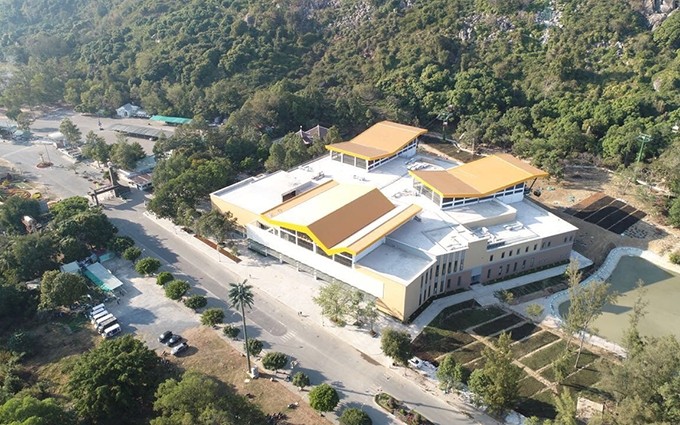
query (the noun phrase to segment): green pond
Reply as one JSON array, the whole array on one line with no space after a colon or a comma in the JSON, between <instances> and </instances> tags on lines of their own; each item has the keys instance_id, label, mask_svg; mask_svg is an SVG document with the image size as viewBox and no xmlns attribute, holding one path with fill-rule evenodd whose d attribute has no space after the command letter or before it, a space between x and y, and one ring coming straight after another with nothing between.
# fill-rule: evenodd
<instances>
[{"instance_id":1,"label":"green pond","mask_svg":"<svg viewBox=\"0 0 680 425\"><path fill-rule=\"evenodd\" d=\"M651 336L659 336L674 334L680 339L680 274L666 270L646 260L636 256L622 256L607 282L611 284L611 290L617 292L619 296L615 303L606 305L603 309L603 313L593 324L595 333L611 341L618 343L622 341L623 334L629 323L629 317L639 293L637 282L642 279L646 292L645 298L647 301L646 314L639 324L639 329L642 335ZM568 300L559 305L559 312L561 316L565 317L570 305Z\"/></svg>"}]
</instances>

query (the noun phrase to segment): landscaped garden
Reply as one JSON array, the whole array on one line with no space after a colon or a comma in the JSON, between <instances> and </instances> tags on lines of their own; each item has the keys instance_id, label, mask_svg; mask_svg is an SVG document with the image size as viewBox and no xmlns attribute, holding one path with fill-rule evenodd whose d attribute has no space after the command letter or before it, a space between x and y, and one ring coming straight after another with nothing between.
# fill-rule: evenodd
<instances>
[{"instance_id":1,"label":"landscaped garden","mask_svg":"<svg viewBox=\"0 0 680 425\"><path fill-rule=\"evenodd\" d=\"M415 355L436 364L447 354L451 354L456 363L461 364L467 369L465 376L469 376L470 372L483 366L482 352L486 346L492 346L502 332L508 333L513 342L510 347L513 357L523 368L519 391L521 398L516 410L526 416L536 416L542 418L554 418L556 413L553 396L564 387L568 387L576 394L580 394L591 399L600 400L599 391L597 387L603 368L607 361L596 354L584 349L580 356L577 369L573 367L576 361L576 353L570 352L565 362L569 367L560 384L556 381L553 363L567 352L567 341L551 331L543 329L520 316L506 311L498 306L482 307L475 302L467 302L444 309L423 331L413 342L412 348Z\"/></svg>"},{"instance_id":2,"label":"landscaped garden","mask_svg":"<svg viewBox=\"0 0 680 425\"><path fill-rule=\"evenodd\" d=\"M416 411L406 406L400 401L396 399L388 393L381 392L375 396L375 400L378 405L395 416L400 420L408 425L433 425L431 422Z\"/></svg>"}]
</instances>

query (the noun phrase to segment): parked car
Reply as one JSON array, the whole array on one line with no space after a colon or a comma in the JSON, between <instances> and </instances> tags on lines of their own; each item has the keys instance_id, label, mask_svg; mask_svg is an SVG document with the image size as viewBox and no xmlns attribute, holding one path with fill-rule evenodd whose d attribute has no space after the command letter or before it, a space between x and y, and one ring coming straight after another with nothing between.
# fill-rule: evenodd
<instances>
[{"instance_id":1,"label":"parked car","mask_svg":"<svg viewBox=\"0 0 680 425\"><path fill-rule=\"evenodd\" d=\"M189 346L188 345L186 342L182 342L182 343L174 347L171 352L173 354L171 355L177 356L181 353L188 349Z\"/></svg>"},{"instance_id":2,"label":"parked car","mask_svg":"<svg viewBox=\"0 0 680 425\"><path fill-rule=\"evenodd\" d=\"M173 336L173 333L170 331L165 331L158 337L158 341L161 343L166 343L167 340Z\"/></svg>"},{"instance_id":3,"label":"parked car","mask_svg":"<svg viewBox=\"0 0 680 425\"><path fill-rule=\"evenodd\" d=\"M171 347L181 342L182 341L182 337L180 335L174 334L170 336L170 338L166 341L166 345L170 347Z\"/></svg>"}]
</instances>

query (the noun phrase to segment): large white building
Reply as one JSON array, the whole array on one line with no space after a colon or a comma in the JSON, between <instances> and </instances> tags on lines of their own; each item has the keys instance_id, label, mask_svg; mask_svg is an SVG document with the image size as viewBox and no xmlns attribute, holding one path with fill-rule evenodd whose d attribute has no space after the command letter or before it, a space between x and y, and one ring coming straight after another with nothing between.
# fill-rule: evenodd
<instances>
[{"instance_id":1,"label":"large white building","mask_svg":"<svg viewBox=\"0 0 680 425\"><path fill-rule=\"evenodd\" d=\"M484 284L568 260L577 228L523 198L529 184L548 174L510 155L494 155L463 165L417 153L418 139L426 130L385 121L375 125L350 141L328 145L329 155L294 169L250 178L210 194L214 208L232 213L247 236L252 249L274 256L324 280L339 280L376 296L380 310L406 321L431 299L477 284Z\"/></svg>"}]
</instances>

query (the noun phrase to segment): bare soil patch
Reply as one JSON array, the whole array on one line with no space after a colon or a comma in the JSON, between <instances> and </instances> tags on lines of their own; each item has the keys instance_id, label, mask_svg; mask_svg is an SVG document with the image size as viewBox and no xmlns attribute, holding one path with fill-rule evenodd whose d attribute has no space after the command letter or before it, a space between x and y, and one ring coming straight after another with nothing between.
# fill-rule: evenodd
<instances>
[{"instance_id":1,"label":"bare soil patch","mask_svg":"<svg viewBox=\"0 0 680 425\"><path fill-rule=\"evenodd\" d=\"M296 393L288 390L285 383L278 378L273 383L269 378L273 375L261 374L259 379L246 382L246 358L228 344L213 328L199 327L185 331L184 335L192 344L187 354L178 358L166 357L181 368L195 370L214 377L232 386L242 395L250 394L251 401L257 404L267 414L283 412L288 416L287 423L291 425L326 424L331 423L309 407L306 400ZM288 404L299 402L299 407L292 409L287 408Z\"/></svg>"}]
</instances>

